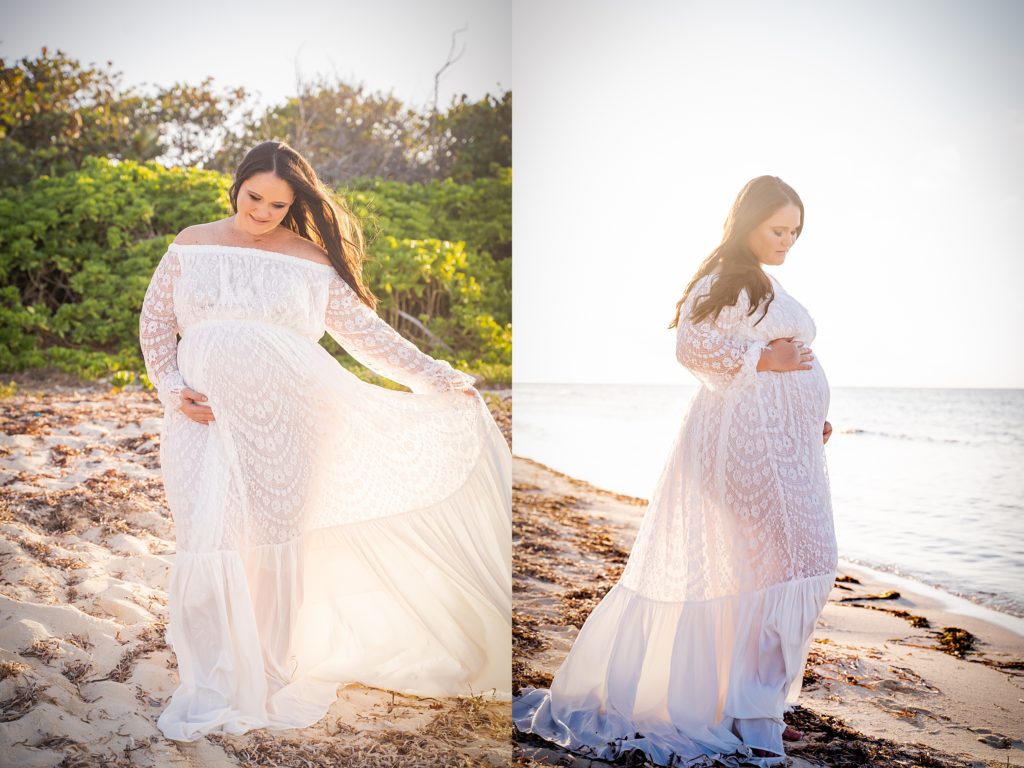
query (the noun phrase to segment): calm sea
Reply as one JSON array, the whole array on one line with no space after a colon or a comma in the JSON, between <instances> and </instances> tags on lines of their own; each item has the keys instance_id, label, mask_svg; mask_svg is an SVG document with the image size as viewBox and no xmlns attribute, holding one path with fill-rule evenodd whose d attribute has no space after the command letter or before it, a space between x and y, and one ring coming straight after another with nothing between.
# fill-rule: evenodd
<instances>
[{"instance_id":1,"label":"calm sea","mask_svg":"<svg viewBox=\"0 0 1024 768\"><path fill-rule=\"evenodd\" d=\"M832 388L829 418L835 431L826 448L840 554L844 559L916 580L1016 616L1024 616L1024 390ZM514 389L513 450L516 455L531 458L600 487L648 499L667 458L688 400L697 387L587 384L515 384Z\"/></svg>"}]
</instances>

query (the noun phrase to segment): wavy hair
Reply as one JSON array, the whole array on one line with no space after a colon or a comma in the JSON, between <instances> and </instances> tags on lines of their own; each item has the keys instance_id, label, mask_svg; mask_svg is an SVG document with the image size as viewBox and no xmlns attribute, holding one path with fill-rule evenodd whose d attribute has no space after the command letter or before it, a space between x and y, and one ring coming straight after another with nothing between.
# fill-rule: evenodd
<instances>
[{"instance_id":1,"label":"wavy hair","mask_svg":"<svg viewBox=\"0 0 1024 768\"><path fill-rule=\"evenodd\" d=\"M248 151L237 168L229 194L232 209L237 213L237 198L241 185L253 175L270 171L290 185L294 200L281 224L304 238L324 248L327 252L329 260L339 274L353 289L362 301L372 308L376 307L377 299L364 281L362 272L365 259L365 242L361 226L357 218L344 201L322 182L308 161L286 142L272 140L262 142Z\"/></svg>"},{"instance_id":2,"label":"wavy hair","mask_svg":"<svg viewBox=\"0 0 1024 768\"><path fill-rule=\"evenodd\" d=\"M673 328L678 325L683 305L698 281L719 267L719 277L713 283L707 297L699 301L691 311L689 319L696 323L710 315L717 319L722 308L736 304L740 291L745 288L750 299L749 316L764 302L764 313L754 324L760 322L774 297L771 281L763 271L760 263L748 244L749 235L758 226L787 204L794 204L800 209L800 223L797 229L798 239L804 224L804 207L802 201L793 188L776 176L765 175L754 178L743 187L734 202L725 223L722 241L704 260L677 303L675 317L668 327Z\"/></svg>"}]
</instances>

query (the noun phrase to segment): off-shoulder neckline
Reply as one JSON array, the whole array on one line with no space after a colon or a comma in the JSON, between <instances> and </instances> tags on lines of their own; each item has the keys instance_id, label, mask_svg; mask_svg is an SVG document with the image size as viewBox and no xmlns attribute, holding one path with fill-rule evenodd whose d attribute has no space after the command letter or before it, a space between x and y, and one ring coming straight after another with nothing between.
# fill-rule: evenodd
<instances>
[{"instance_id":1,"label":"off-shoulder neckline","mask_svg":"<svg viewBox=\"0 0 1024 768\"><path fill-rule=\"evenodd\" d=\"M257 254L281 261L294 262L323 270L328 270L336 273L335 267L331 264L325 264L301 257L265 249L214 243L206 244L185 244L172 242L167 248L172 249L192 248L203 249L227 249L235 251Z\"/></svg>"}]
</instances>

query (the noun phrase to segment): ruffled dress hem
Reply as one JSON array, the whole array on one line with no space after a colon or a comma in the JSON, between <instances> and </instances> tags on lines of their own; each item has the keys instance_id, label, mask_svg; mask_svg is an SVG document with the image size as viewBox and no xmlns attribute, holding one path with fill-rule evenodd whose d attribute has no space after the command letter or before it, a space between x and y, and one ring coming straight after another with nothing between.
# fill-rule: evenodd
<instances>
[{"instance_id":1,"label":"ruffled dress hem","mask_svg":"<svg viewBox=\"0 0 1024 768\"><path fill-rule=\"evenodd\" d=\"M516 729L591 759L614 760L636 749L656 764L668 766L725 765L785 765L783 712L798 698L813 628L834 583L835 570L736 595L697 601L667 601L650 599L618 582L589 616L549 689L524 688L513 702L513 718ZM753 748L772 752L771 757L754 757Z\"/></svg>"},{"instance_id":2,"label":"ruffled dress hem","mask_svg":"<svg viewBox=\"0 0 1024 768\"><path fill-rule=\"evenodd\" d=\"M166 738L192 742L213 731L236 735L261 726L273 730L307 727L321 720L337 697L339 686L352 683L419 696L470 696L485 694L504 701L511 698L511 594L507 576L511 568L510 542L500 534L508 529L510 455L494 422L481 422L483 447L475 467L458 491L429 507L309 532L283 543L244 548L178 552L173 562L171 590L182 598L172 603L167 640L177 656L182 682L157 722ZM256 615L254 606L274 606L279 620Z\"/></svg>"}]
</instances>

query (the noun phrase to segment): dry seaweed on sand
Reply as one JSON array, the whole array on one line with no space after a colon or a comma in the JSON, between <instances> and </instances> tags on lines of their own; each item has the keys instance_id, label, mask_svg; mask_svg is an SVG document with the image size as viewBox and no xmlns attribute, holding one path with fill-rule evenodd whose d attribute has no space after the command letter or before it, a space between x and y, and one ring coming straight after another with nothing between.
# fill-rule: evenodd
<instances>
[{"instance_id":1,"label":"dry seaweed on sand","mask_svg":"<svg viewBox=\"0 0 1024 768\"><path fill-rule=\"evenodd\" d=\"M888 590L879 594L871 595L858 595L841 598L838 602L847 602L873 600L884 600L899 599L901 596L898 591Z\"/></svg>"},{"instance_id":2,"label":"dry seaweed on sand","mask_svg":"<svg viewBox=\"0 0 1024 768\"><path fill-rule=\"evenodd\" d=\"M937 636L937 646L944 652L959 658L964 658L975 649L977 638L969 631L956 627L944 627Z\"/></svg>"},{"instance_id":3,"label":"dry seaweed on sand","mask_svg":"<svg viewBox=\"0 0 1024 768\"><path fill-rule=\"evenodd\" d=\"M15 688L12 696L0 702L0 722L11 722L19 719L29 712L38 702L46 686L39 684L32 679Z\"/></svg>"},{"instance_id":4,"label":"dry seaweed on sand","mask_svg":"<svg viewBox=\"0 0 1024 768\"><path fill-rule=\"evenodd\" d=\"M836 717L816 713L798 705L785 717L787 724L805 732L803 741L787 747L787 755L818 761L832 768L863 768L868 765L889 768L976 768L978 761L942 753L921 744L900 744L886 739L869 737L852 729Z\"/></svg>"},{"instance_id":5,"label":"dry seaweed on sand","mask_svg":"<svg viewBox=\"0 0 1024 768\"><path fill-rule=\"evenodd\" d=\"M30 671L31 667L19 661L2 661L0 664L0 681Z\"/></svg>"},{"instance_id":6,"label":"dry seaweed on sand","mask_svg":"<svg viewBox=\"0 0 1024 768\"><path fill-rule=\"evenodd\" d=\"M570 590L559 596L561 610L556 623L560 625L580 628L603 597L607 592L609 585L614 579L606 579L599 588L591 587L586 587Z\"/></svg>"},{"instance_id":7,"label":"dry seaweed on sand","mask_svg":"<svg viewBox=\"0 0 1024 768\"><path fill-rule=\"evenodd\" d=\"M532 652L542 650L547 647L547 643L538 630L539 621L534 617L518 614L513 615L513 646L515 655L527 655Z\"/></svg>"},{"instance_id":8,"label":"dry seaweed on sand","mask_svg":"<svg viewBox=\"0 0 1024 768\"><path fill-rule=\"evenodd\" d=\"M165 640L165 622L157 621L144 627L135 640L135 644L122 654L118 662L108 675L93 681L111 680L120 683L126 682L131 675L137 661L141 657L149 653L167 648Z\"/></svg>"},{"instance_id":9,"label":"dry seaweed on sand","mask_svg":"<svg viewBox=\"0 0 1024 768\"><path fill-rule=\"evenodd\" d=\"M522 658L514 657L512 666L513 690L513 695L519 695L521 689L529 687L538 688L550 688L553 681L553 674L535 669Z\"/></svg>"},{"instance_id":10,"label":"dry seaweed on sand","mask_svg":"<svg viewBox=\"0 0 1024 768\"><path fill-rule=\"evenodd\" d=\"M506 737L509 723L509 708L507 704L497 706L495 701L484 696L454 698L447 706L441 707L435 716L421 732L425 735L456 746L460 745L468 738L481 735L494 739L502 739Z\"/></svg>"},{"instance_id":11,"label":"dry seaweed on sand","mask_svg":"<svg viewBox=\"0 0 1024 768\"><path fill-rule=\"evenodd\" d=\"M451 739L448 724L436 725L433 720L434 733L379 730L365 736L358 735L346 739L288 738L275 737L262 729L251 732L244 737L226 738L217 734L207 738L217 743L244 768L270 766L277 768L336 768L341 765L356 768L396 768L410 766L457 768L477 768L481 766L504 766L508 759L506 754L471 754L460 741ZM452 727L457 731L465 730L465 721L456 718Z\"/></svg>"},{"instance_id":12,"label":"dry seaweed on sand","mask_svg":"<svg viewBox=\"0 0 1024 768\"><path fill-rule=\"evenodd\" d=\"M920 615L912 614L906 610L889 608L875 605L855 605L855 607L883 612L905 620L916 628L930 628L930 623L928 619ZM846 602L850 599L845 599L838 602Z\"/></svg>"},{"instance_id":13,"label":"dry seaweed on sand","mask_svg":"<svg viewBox=\"0 0 1024 768\"><path fill-rule=\"evenodd\" d=\"M512 444L512 402L511 395L503 396L497 392L483 391L482 394L484 401L510 449Z\"/></svg>"},{"instance_id":14,"label":"dry seaweed on sand","mask_svg":"<svg viewBox=\"0 0 1024 768\"><path fill-rule=\"evenodd\" d=\"M60 647L59 639L54 638L36 639L29 647L21 649L18 653L23 657L33 657L38 658L44 663L48 664L63 653Z\"/></svg>"}]
</instances>

